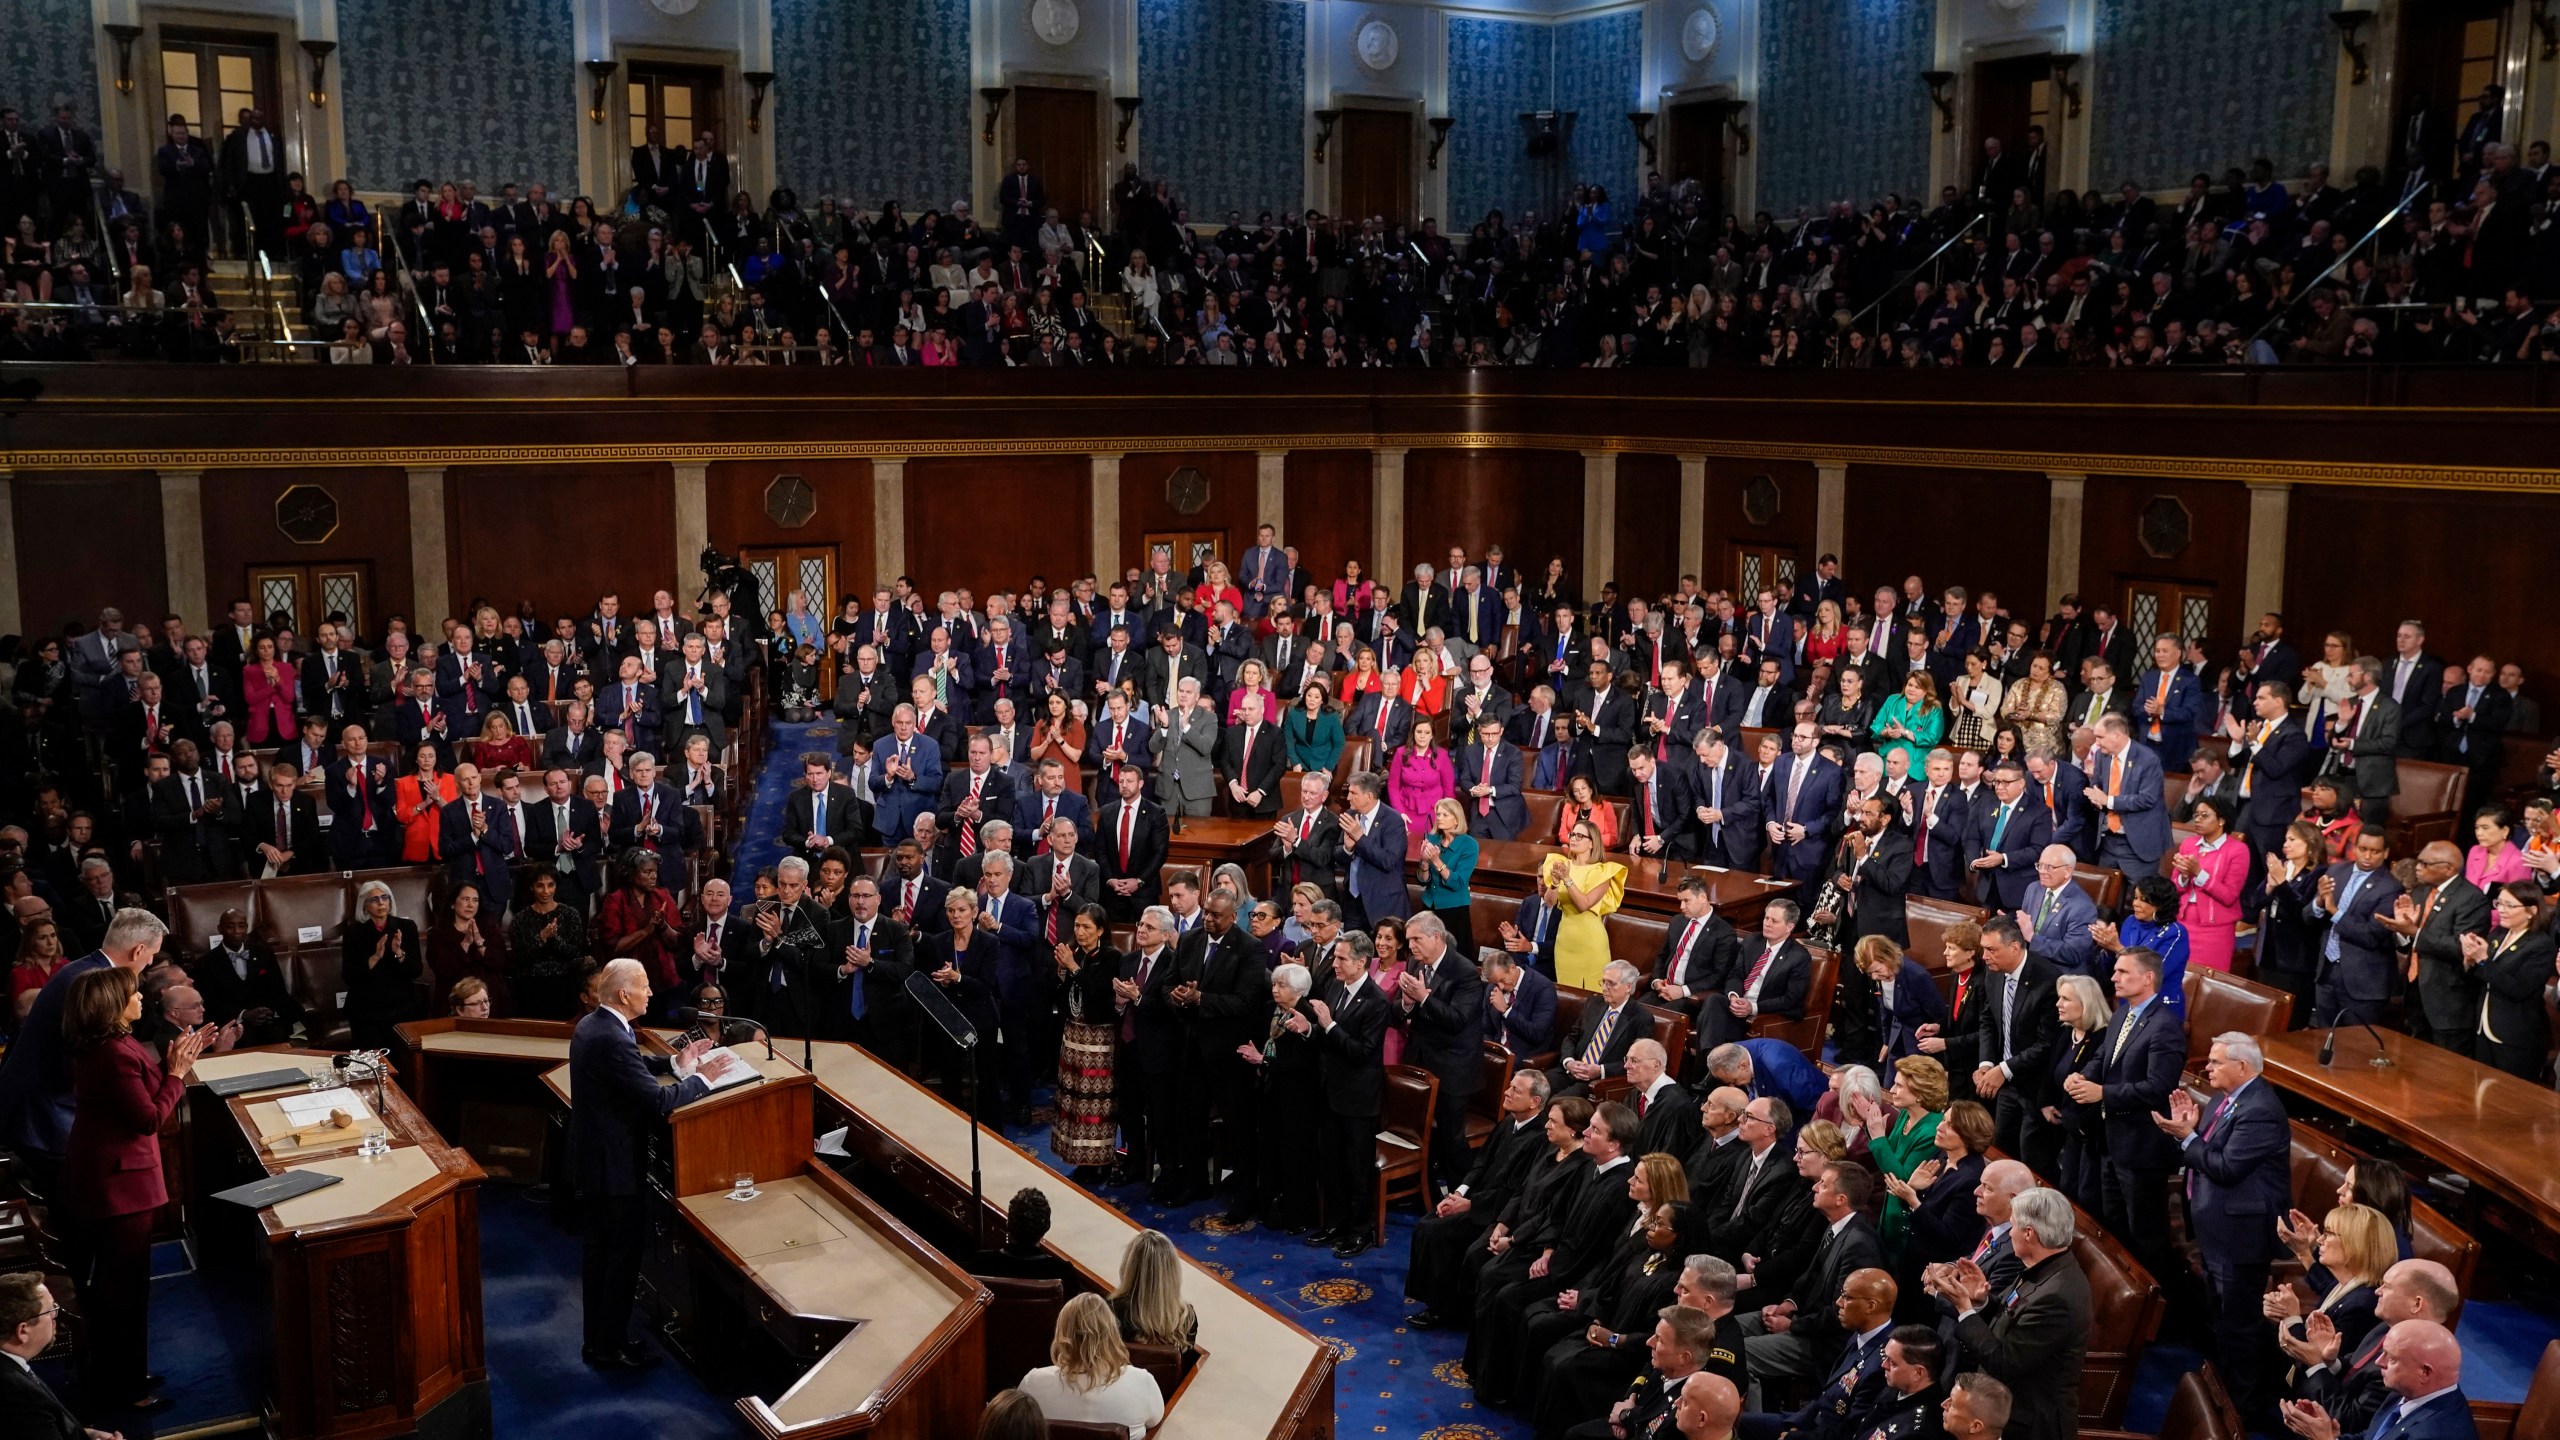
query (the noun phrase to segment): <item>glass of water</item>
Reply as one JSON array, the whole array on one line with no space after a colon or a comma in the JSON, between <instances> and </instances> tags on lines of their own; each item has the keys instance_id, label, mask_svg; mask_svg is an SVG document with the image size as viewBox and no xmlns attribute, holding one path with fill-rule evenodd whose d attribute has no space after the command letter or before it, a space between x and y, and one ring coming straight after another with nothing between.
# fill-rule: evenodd
<instances>
[{"instance_id":1,"label":"glass of water","mask_svg":"<svg viewBox=\"0 0 2560 1440\"><path fill-rule=\"evenodd\" d=\"M732 1188L728 1197L733 1201L750 1201L759 1197L760 1193L756 1186L755 1178L751 1172L738 1172L733 1179Z\"/></svg>"},{"instance_id":2,"label":"glass of water","mask_svg":"<svg viewBox=\"0 0 2560 1440\"><path fill-rule=\"evenodd\" d=\"M378 1127L366 1129L359 1150L359 1154L370 1157L387 1155L390 1149L386 1130Z\"/></svg>"}]
</instances>

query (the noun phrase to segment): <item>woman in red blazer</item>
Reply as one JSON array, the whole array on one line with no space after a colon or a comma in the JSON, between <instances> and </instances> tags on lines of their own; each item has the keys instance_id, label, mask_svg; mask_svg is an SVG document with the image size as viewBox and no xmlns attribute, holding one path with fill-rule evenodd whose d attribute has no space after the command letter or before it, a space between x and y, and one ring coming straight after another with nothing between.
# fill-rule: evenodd
<instances>
[{"instance_id":1,"label":"woman in red blazer","mask_svg":"<svg viewBox=\"0 0 2560 1440\"><path fill-rule=\"evenodd\" d=\"M85 1387L95 1407L150 1412L167 1407L168 1398L148 1394L148 1298L150 1237L153 1214L167 1202L158 1135L181 1099L192 1065L213 1031L210 1026L182 1032L171 1042L165 1068L130 1031L141 1015L142 1001L135 972L118 967L83 974L73 984L63 1013L64 1036L74 1055L74 1120L67 1147L58 1216L76 1217L75 1267L86 1273L82 1300L90 1329L79 1361Z\"/></svg>"}]
</instances>

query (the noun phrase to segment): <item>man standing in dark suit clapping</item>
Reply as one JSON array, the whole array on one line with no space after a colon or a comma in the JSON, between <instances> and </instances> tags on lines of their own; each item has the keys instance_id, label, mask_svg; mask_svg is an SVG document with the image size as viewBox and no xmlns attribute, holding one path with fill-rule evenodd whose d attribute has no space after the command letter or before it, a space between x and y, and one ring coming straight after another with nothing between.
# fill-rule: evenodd
<instances>
[{"instance_id":1,"label":"man standing in dark suit clapping","mask_svg":"<svg viewBox=\"0 0 2560 1440\"><path fill-rule=\"evenodd\" d=\"M2171 1093L2168 1113L2153 1122L2180 1147L2189 1232L2196 1237L2203 1258L2217 1355L2241 1414L2256 1424L2272 1418L2274 1396L2264 1385L2270 1338L2261 1305L2270 1266L2280 1250L2275 1224L2289 1212L2291 1129L2282 1102L2271 1085L2259 1083L2264 1059L2255 1038L2233 1033L2214 1039L2203 1073L2220 1098L2203 1110L2182 1086Z\"/></svg>"},{"instance_id":2,"label":"man standing in dark suit clapping","mask_svg":"<svg viewBox=\"0 0 2560 1440\"><path fill-rule=\"evenodd\" d=\"M2177 1090L2186 1053L2185 1024L2158 996L2163 964L2156 952L2132 947L2119 954L2112 972L2119 1010L2101 1043L2103 1058L2097 1080L2078 1073L2064 1078L2063 1089L2074 1102L2099 1105L2107 1140L2103 1185L2105 1221L2112 1233L2124 1238L2138 1261L2154 1275L2171 1274L2166 1185L2169 1174L2177 1168L2177 1147L2151 1119L2169 1114L2169 1098Z\"/></svg>"},{"instance_id":3,"label":"man standing in dark suit clapping","mask_svg":"<svg viewBox=\"0 0 2560 1440\"><path fill-rule=\"evenodd\" d=\"M1408 921L1406 943L1413 957L1393 996L1393 1022L1406 1032L1403 1062L1429 1070L1439 1081L1430 1144L1443 1189L1462 1180L1470 1158L1465 1129L1470 1102L1483 1083L1484 983L1473 961L1454 952L1446 927L1437 915L1425 912Z\"/></svg>"},{"instance_id":4,"label":"man standing in dark suit clapping","mask_svg":"<svg viewBox=\"0 0 2560 1440\"><path fill-rule=\"evenodd\" d=\"M1294 1016L1286 1023L1293 1032L1311 1024L1316 1036L1325 1110L1319 1120L1318 1148L1323 1184L1323 1228L1309 1234L1305 1243L1315 1246L1331 1245L1336 1256L1349 1260L1379 1242L1372 1230L1377 1163L1375 1134L1384 1085L1383 1038L1395 1002L1368 981L1369 947L1356 941L1335 950L1332 980L1306 1006L1309 1016ZM1214 895L1208 903L1215 908L1224 897Z\"/></svg>"}]
</instances>

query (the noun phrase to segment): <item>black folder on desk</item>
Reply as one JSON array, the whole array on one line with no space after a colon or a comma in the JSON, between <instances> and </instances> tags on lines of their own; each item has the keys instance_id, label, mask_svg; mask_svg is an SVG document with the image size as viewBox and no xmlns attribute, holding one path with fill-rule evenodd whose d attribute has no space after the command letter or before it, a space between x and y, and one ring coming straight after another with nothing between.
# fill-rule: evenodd
<instances>
[{"instance_id":1,"label":"black folder on desk","mask_svg":"<svg viewBox=\"0 0 2560 1440\"><path fill-rule=\"evenodd\" d=\"M342 1182L342 1176L307 1169L297 1169L215 1193L211 1198L233 1203L252 1209L262 1209Z\"/></svg>"},{"instance_id":2,"label":"black folder on desk","mask_svg":"<svg viewBox=\"0 0 2560 1440\"><path fill-rule=\"evenodd\" d=\"M299 1086L308 1083L308 1073L298 1068L281 1068L267 1071L230 1076L205 1082L207 1089L218 1097L227 1098L259 1091Z\"/></svg>"}]
</instances>

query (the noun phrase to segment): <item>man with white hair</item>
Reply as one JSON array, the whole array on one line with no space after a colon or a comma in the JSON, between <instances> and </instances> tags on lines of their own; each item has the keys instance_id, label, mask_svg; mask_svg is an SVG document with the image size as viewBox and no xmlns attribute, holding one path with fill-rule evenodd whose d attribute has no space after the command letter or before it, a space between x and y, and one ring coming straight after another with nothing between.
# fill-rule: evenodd
<instances>
[{"instance_id":1,"label":"man with white hair","mask_svg":"<svg viewBox=\"0 0 2560 1440\"><path fill-rule=\"evenodd\" d=\"M1438 1077L1438 1097L1432 1123L1433 1158L1442 1190L1461 1182L1471 1160L1465 1131L1472 1098L1481 1087L1486 988L1474 962L1455 952L1447 927L1438 915L1425 911L1408 921L1406 944L1412 960L1391 996L1390 1023L1405 1033L1403 1063L1418 1066Z\"/></svg>"},{"instance_id":2,"label":"man with white hair","mask_svg":"<svg viewBox=\"0 0 2560 1440\"><path fill-rule=\"evenodd\" d=\"M598 983L599 1008L582 1019L573 1033L570 1062L574 1096L569 1125L572 1176L586 1225L582 1262L585 1364L604 1370L641 1370L656 1363L655 1355L626 1333L648 1232L642 1202L642 1162L650 1129L680 1106L709 1094L708 1080L718 1079L735 1057L722 1056L697 1073L695 1066L712 1046L708 1038L696 1040L672 1056L641 1054L632 1026L650 1007L651 989L646 969L636 959L618 958L606 964ZM672 1074L682 1077L674 1086L661 1085L656 1077Z\"/></svg>"},{"instance_id":3,"label":"man with white hair","mask_svg":"<svg viewBox=\"0 0 2560 1440\"><path fill-rule=\"evenodd\" d=\"M1702 1135L1697 1095L1668 1076L1668 1055L1660 1041L1649 1037L1633 1042L1628 1049L1624 1074L1631 1087L1625 1101L1637 1114L1641 1126L1637 1149L1639 1154L1662 1152L1685 1158L1696 1147Z\"/></svg>"},{"instance_id":4,"label":"man with white hair","mask_svg":"<svg viewBox=\"0 0 2560 1440\"><path fill-rule=\"evenodd\" d=\"M2263 1361L2270 1339L2260 1300L2280 1244L2274 1225L2291 1205L2291 1130L2285 1109L2273 1086L2259 1083L2264 1061L2257 1038L2235 1030L2214 1037L2203 1074L2220 1098L2203 1111L2183 1085L2170 1092L2168 1114L2151 1116L2154 1124L2178 1143L2190 1234L2196 1238L2203 1262L2217 1357L2243 1419L2260 1423L2273 1411Z\"/></svg>"},{"instance_id":5,"label":"man with white hair","mask_svg":"<svg viewBox=\"0 0 2560 1440\"><path fill-rule=\"evenodd\" d=\"M1612 960L1603 970L1600 993L1585 1000L1579 1019L1560 1045L1558 1068L1548 1076L1557 1097L1585 1094L1595 1081L1624 1074L1629 1047L1652 1034L1652 1014L1634 998L1641 973L1628 961Z\"/></svg>"},{"instance_id":6,"label":"man with white hair","mask_svg":"<svg viewBox=\"0 0 2560 1440\"><path fill-rule=\"evenodd\" d=\"M1200 678L1186 672L1176 684L1168 703L1155 706L1148 743L1158 769L1158 799L1168 813L1190 816L1208 816L1216 788L1216 758L1220 728L1215 710L1204 702Z\"/></svg>"},{"instance_id":7,"label":"man with white hair","mask_svg":"<svg viewBox=\"0 0 2560 1440\"><path fill-rule=\"evenodd\" d=\"M73 1118L71 1060L63 1034L63 1013L72 984L81 976L116 966L139 976L157 956L168 929L158 917L140 907L116 910L93 952L65 963L45 984L0 1065L0 1143L15 1151L41 1188L51 1188L67 1150Z\"/></svg>"},{"instance_id":8,"label":"man with white hair","mask_svg":"<svg viewBox=\"0 0 2560 1440\"><path fill-rule=\"evenodd\" d=\"M2089 1280L2070 1250L2077 1229L2070 1202L2060 1192L2038 1186L2020 1193L2011 1204L2011 1243L2024 1268L2015 1288L2001 1293L1996 1311L1988 1277L1972 1260L1960 1260L1933 1285L1932 1292L1950 1300L1957 1312L1959 1339L1981 1369L2010 1387L2012 1402L2011 1433L2019 1440L2066 1440L2077 1433L2081 1378L2092 1314Z\"/></svg>"}]
</instances>

